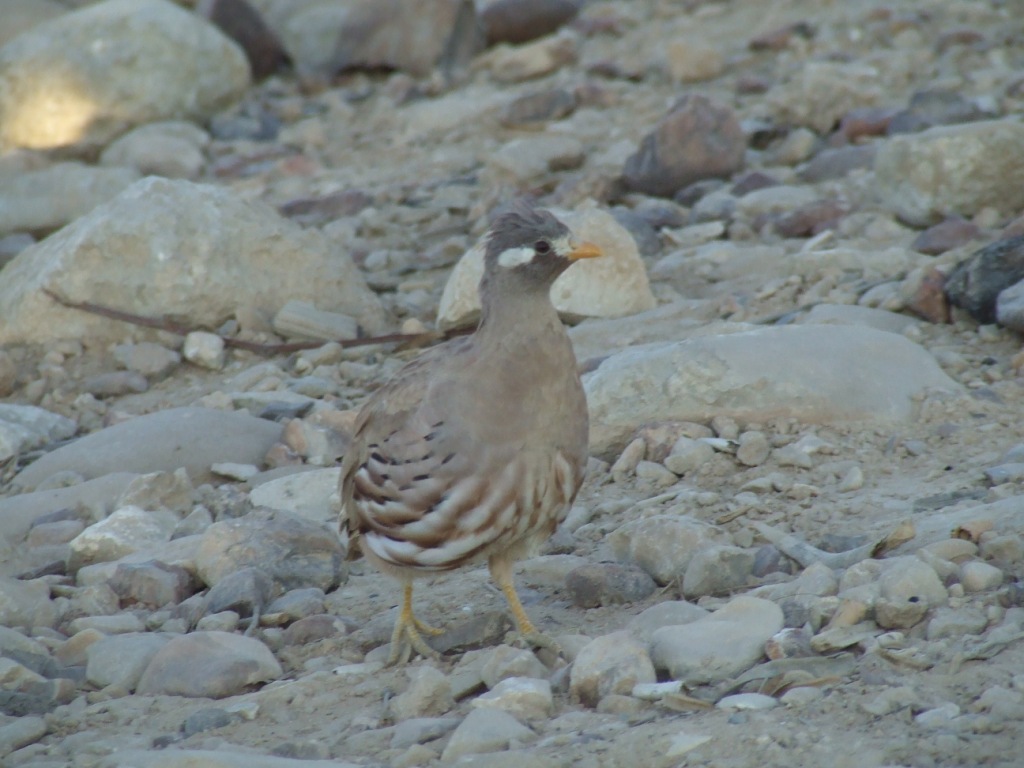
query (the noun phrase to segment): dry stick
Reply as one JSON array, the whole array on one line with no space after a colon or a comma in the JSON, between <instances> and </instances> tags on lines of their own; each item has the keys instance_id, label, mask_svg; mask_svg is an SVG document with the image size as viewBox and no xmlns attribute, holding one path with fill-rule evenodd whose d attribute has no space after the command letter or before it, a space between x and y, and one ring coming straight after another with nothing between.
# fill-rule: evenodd
<instances>
[{"instance_id":1,"label":"dry stick","mask_svg":"<svg viewBox=\"0 0 1024 768\"><path fill-rule=\"evenodd\" d=\"M63 306L139 326L151 328L183 336L187 335L195 330L165 318L152 318L90 302L77 302L66 299L47 289L43 289L44 294ZM410 347L422 346L439 341L443 341L469 331L460 329L451 331L429 331L413 334L395 333L363 338L339 340L335 341L343 348L349 348L377 344L401 342ZM315 349L325 345L326 341L293 342L274 344L262 343L218 335L227 346L266 355L285 354L308 349Z\"/></svg>"}]
</instances>

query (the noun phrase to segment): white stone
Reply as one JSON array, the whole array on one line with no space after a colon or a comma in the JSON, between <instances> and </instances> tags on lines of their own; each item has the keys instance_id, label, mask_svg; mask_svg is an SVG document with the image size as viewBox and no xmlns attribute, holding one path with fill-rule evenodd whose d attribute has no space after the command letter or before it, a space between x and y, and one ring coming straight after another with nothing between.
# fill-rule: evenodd
<instances>
[{"instance_id":1,"label":"white stone","mask_svg":"<svg viewBox=\"0 0 1024 768\"><path fill-rule=\"evenodd\" d=\"M511 677L501 681L491 690L479 696L472 701L473 707L488 707L500 709L520 718L528 720L543 718L550 715L554 705L550 682L545 679L518 677Z\"/></svg>"},{"instance_id":2,"label":"white stone","mask_svg":"<svg viewBox=\"0 0 1024 768\"><path fill-rule=\"evenodd\" d=\"M551 291L552 301L560 313L571 318L620 316L651 309L656 304L649 285L644 265L632 236L610 213L591 204L572 212L553 211L570 229L579 240L597 243L605 254L601 257L578 262L556 280ZM467 252L456 265L444 289L438 310L438 324L443 330L472 324L479 315L480 306L478 285L483 272L484 247L481 241Z\"/></svg>"},{"instance_id":3,"label":"white stone","mask_svg":"<svg viewBox=\"0 0 1024 768\"><path fill-rule=\"evenodd\" d=\"M961 583L967 593L980 592L994 589L1001 585L1004 579L1004 574L1000 569L988 563L980 561L969 561L961 565Z\"/></svg>"},{"instance_id":4,"label":"white stone","mask_svg":"<svg viewBox=\"0 0 1024 768\"><path fill-rule=\"evenodd\" d=\"M212 333L201 331L194 331L186 335L183 345L183 357L188 361L198 366L212 370L220 370L225 364L225 343L221 337Z\"/></svg>"},{"instance_id":5,"label":"white stone","mask_svg":"<svg viewBox=\"0 0 1024 768\"><path fill-rule=\"evenodd\" d=\"M4 267L4 280L0 282L0 306L4 307L5 321L0 327L0 344L52 343L55 338L124 341L125 326L98 315L58 305L45 291L76 301L89 301L148 316L170 314L187 318L190 325L216 327L241 309L271 314L297 294L321 307L354 315L369 333L382 332L386 326L383 310L347 254L332 251L319 230L301 228L262 203L242 199L228 189L149 176L51 236L25 250Z\"/></svg>"},{"instance_id":6,"label":"white stone","mask_svg":"<svg viewBox=\"0 0 1024 768\"><path fill-rule=\"evenodd\" d=\"M741 693L723 697L716 704L716 708L720 709L749 710L761 710L774 708L779 703L774 697L763 694L753 693Z\"/></svg>"},{"instance_id":7,"label":"white stone","mask_svg":"<svg viewBox=\"0 0 1024 768\"><path fill-rule=\"evenodd\" d=\"M112 561L157 543L169 540L177 521L176 515L165 512L144 510L135 506L126 506L113 512L105 519L88 527L70 542L69 569L74 570L93 563Z\"/></svg>"}]
</instances>

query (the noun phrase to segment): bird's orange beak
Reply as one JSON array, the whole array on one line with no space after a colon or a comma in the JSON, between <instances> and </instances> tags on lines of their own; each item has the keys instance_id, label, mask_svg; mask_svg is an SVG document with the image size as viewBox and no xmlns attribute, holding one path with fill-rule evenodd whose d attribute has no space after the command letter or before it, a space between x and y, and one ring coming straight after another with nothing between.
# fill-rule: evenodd
<instances>
[{"instance_id":1,"label":"bird's orange beak","mask_svg":"<svg viewBox=\"0 0 1024 768\"><path fill-rule=\"evenodd\" d=\"M574 261L582 259L586 259L599 257L603 255L601 248L597 245L591 242L585 242L575 247L568 255L569 260Z\"/></svg>"}]
</instances>

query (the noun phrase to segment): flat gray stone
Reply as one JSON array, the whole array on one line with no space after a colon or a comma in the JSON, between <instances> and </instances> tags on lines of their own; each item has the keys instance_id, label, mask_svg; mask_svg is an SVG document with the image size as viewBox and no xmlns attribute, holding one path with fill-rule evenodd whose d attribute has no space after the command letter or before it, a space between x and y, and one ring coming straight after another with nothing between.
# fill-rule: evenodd
<instances>
[{"instance_id":1,"label":"flat gray stone","mask_svg":"<svg viewBox=\"0 0 1024 768\"><path fill-rule=\"evenodd\" d=\"M715 416L729 416L739 421L766 423L784 417L815 424L908 422L915 413L914 397L931 387L960 392L960 386L946 375L927 351L904 337L864 327L817 325L771 327L740 333L635 347L606 358L596 370L584 376L591 418L590 450L601 457L615 455L641 424L668 419L707 422Z\"/></svg>"},{"instance_id":2,"label":"flat gray stone","mask_svg":"<svg viewBox=\"0 0 1024 768\"><path fill-rule=\"evenodd\" d=\"M684 625L663 627L652 634L651 658L656 668L667 671L672 678L689 683L712 683L730 678L750 667L763 657L765 642L783 627L783 613L775 603L754 597L739 596L708 616Z\"/></svg>"},{"instance_id":3,"label":"flat gray stone","mask_svg":"<svg viewBox=\"0 0 1024 768\"><path fill-rule=\"evenodd\" d=\"M479 708L471 711L453 733L441 756L442 762L449 763L465 755L497 752L532 742L536 739L536 734L509 714L497 709Z\"/></svg>"},{"instance_id":4,"label":"flat gray stone","mask_svg":"<svg viewBox=\"0 0 1024 768\"><path fill-rule=\"evenodd\" d=\"M195 483L211 479L210 468L212 464L226 461L261 464L266 453L282 434L281 425L241 413L196 407L183 407L142 415L90 434L45 455L19 473L13 483L31 489L56 472L72 470L89 479L115 472L149 473L159 471L171 472L183 466Z\"/></svg>"}]
</instances>

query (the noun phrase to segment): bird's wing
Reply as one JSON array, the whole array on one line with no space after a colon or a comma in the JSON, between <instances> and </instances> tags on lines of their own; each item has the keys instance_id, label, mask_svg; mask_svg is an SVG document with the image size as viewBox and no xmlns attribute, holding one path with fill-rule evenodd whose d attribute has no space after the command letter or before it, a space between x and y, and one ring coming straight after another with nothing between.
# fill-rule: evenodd
<instances>
[{"instance_id":1,"label":"bird's wing","mask_svg":"<svg viewBox=\"0 0 1024 768\"><path fill-rule=\"evenodd\" d=\"M524 452L515 441L472 440L460 418L458 385L446 374L464 362L458 358L467 348L461 344L445 351L421 356L375 393L359 413L354 440L342 464L343 525L347 525L352 540L362 537L360 548L371 551L380 561L419 570L449 570L470 561L506 541L510 543L539 528L552 533L560 513L576 494L581 474L571 458L556 451L554 455Z\"/></svg>"}]
</instances>

